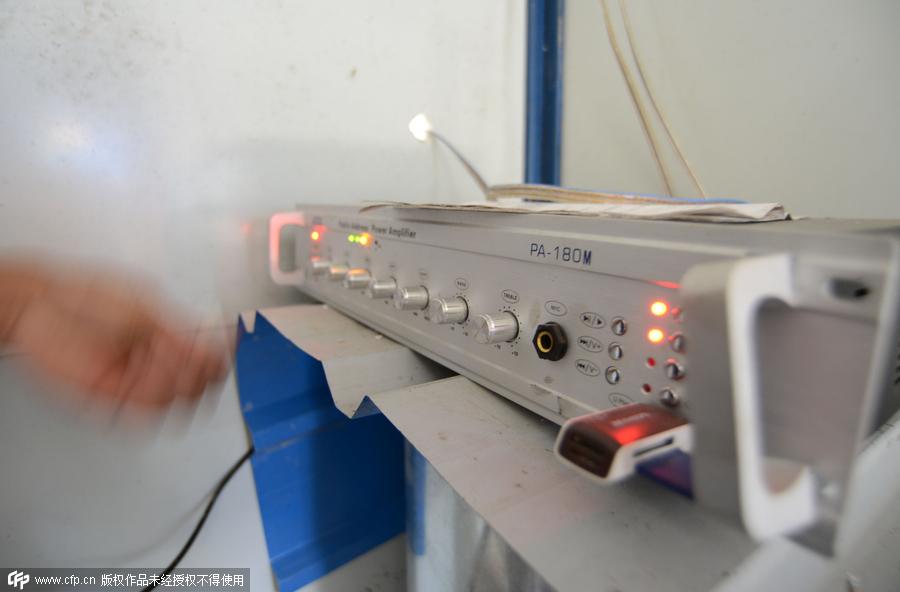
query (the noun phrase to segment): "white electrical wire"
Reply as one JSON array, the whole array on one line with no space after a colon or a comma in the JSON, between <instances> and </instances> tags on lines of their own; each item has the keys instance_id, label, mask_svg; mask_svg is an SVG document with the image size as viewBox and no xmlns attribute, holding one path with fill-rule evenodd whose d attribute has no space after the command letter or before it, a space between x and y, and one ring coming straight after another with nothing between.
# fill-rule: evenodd
<instances>
[{"instance_id":1,"label":"white electrical wire","mask_svg":"<svg viewBox=\"0 0 900 592\"><path fill-rule=\"evenodd\" d=\"M661 176L668 196L673 196L672 182L660 152L660 146L646 110L638 92L637 85L622 53L612 22L607 0L600 0L609 41L621 73L626 83L632 103L638 113L640 122ZM672 131L667 119L657 101L644 73L642 61L634 40L634 35L624 0L619 0L619 6L622 17L631 55L636 65L641 84L645 89L653 109L663 126L666 134L702 198L708 198L705 190ZM483 193L487 200L492 201L515 187L518 192L524 186L505 186L503 190L498 187L489 186L475 168L449 140L434 130L427 117L420 113L409 122L409 130L415 139L423 143L433 138L445 146L458 160ZM615 197L625 197L618 194L594 193L593 198L608 199ZM545 198L561 200L563 196L554 194ZM539 193L550 193L548 187L540 187ZM531 188L537 191L538 186Z\"/></svg>"},{"instance_id":2,"label":"white electrical wire","mask_svg":"<svg viewBox=\"0 0 900 592\"><path fill-rule=\"evenodd\" d=\"M642 62L634 38L626 6L626 0L618 0L632 57L636 65L639 77L647 93L648 97L655 112L662 124L668 137L685 167L694 184L703 198L708 197L694 170L684 154L680 145L671 129L667 119L656 101L655 96L644 74Z\"/></svg>"},{"instance_id":3,"label":"white electrical wire","mask_svg":"<svg viewBox=\"0 0 900 592\"><path fill-rule=\"evenodd\" d=\"M433 138L442 144L451 151L479 187L486 199L491 200L495 199L491 193L488 185L480 174L470 162L455 147L452 143L443 136L434 130L429 120L424 114L420 113L413 118L409 123L409 130L415 139L421 142L427 142L429 138Z\"/></svg>"},{"instance_id":4,"label":"white electrical wire","mask_svg":"<svg viewBox=\"0 0 900 592\"><path fill-rule=\"evenodd\" d=\"M638 93L635 82L622 54L612 23L607 0L600 0L603 11L605 24L610 44L618 65L627 85L632 102L638 113L642 127L649 144L666 189L667 195L673 195L671 180L660 155L659 144L649 121L648 115Z\"/></svg>"},{"instance_id":5,"label":"white electrical wire","mask_svg":"<svg viewBox=\"0 0 900 592\"><path fill-rule=\"evenodd\" d=\"M483 193L489 200L491 198L489 187L480 174L468 160L444 137L433 130L428 133L438 141L442 143L446 147L456 156Z\"/></svg>"}]
</instances>

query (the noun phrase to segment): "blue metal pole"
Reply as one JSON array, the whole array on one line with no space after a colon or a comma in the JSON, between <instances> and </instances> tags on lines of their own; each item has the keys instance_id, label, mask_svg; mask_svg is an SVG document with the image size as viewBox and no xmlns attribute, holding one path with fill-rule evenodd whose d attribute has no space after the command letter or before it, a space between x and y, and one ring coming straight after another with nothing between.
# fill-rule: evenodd
<instances>
[{"instance_id":1,"label":"blue metal pole","mask_svg":"<svg viewBox=\"0 0 900 592\"><path fill-rule=\"evenodd\" d=\"M526 131L525 182L555 185L560 183L561 136L562 114L562 79L564 0L528 0L527 46Z\"/></svg>"}]
</instances>

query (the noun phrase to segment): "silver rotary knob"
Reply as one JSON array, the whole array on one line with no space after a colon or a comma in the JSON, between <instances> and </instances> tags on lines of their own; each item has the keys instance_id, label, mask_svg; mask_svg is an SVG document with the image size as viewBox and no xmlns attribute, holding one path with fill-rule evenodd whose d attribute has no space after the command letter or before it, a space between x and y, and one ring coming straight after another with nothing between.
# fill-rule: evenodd
<instances>
[{"instance_id":1,"label":"silver rotary knob","mask_svg":"<svg viewBox=\"0 0 900 592\"><path fill-rule=\"evenodd\" d=\"M347 265L339 264L334 264L329 267L328 274L329 279L333 281L337 281L343 279L349 271L349 267Z\"/></svg>"},{"instance_id":2,"label":"silver rotary knob","mask_svg":"<svg viewBox=\"0 0 900 592\"><path fill-rule=\"evenodd\" d=\"M355 268L348 271L343 280L343 284L344 288L356 290L366 288L370 282L371 276L368 270L360 268Z\"/></svg>"},{"instance_id":3,"label":"silver rotary knob","mask_svg":"<svg viewBox=\"0 0 900 592\"><path fill-rule=\"evenodd\" d=\"M316 257L311 259L309 268L311 272L314 276L319 276L324 274L328 272L331 266L331 261Z\"/></svg>"},{"instance_id":4,"label":"silver rotary knob","mask_svg":"<svg viewBox=\"0 0 900 592\"><path fill-rule=\"evenodd\" d=\"M412 287L400 287L394 293L393 300L395 308L402 310L423 310L428 306L429 296L427 289L423 286L414 286Z\"/></svg>"},{"instance_id":5,"label":"silver rotary knob","mask_svg":"<svg viewBox=\"0 0 900 592\"><path fill-rule=\"evenodd\" d=\"M373 299L392 298L396 290L397 286L396 282L392 277L385 280L378 280L372 277L365 291L366 296Z\"/></svg>"},{"instance_id":6,"label":"silver rotary knob","mask_svg":"<svg viewBox=\"0 0 900 592\"><path fill-rule=\"evenodd\" d=\"M468 318L468 306L466 301L460 297L452 298L437 298L430 300L428 308L431 322L438 324L462 323Z\"/></svg>"},{"instance_id":7,"label":"silver rotary knob","mask_svg":"<svg viewBox=\"0 0 900 592\"><path fill-rule=\"evenodd\" d=\"M519 329L517 317L512 313L508 312L504 312L497 314L480 314L475 318L476 332L475 338L477 342L484 344L492 344L511 341L517 337Z\"/></svg>"}]
</instances>

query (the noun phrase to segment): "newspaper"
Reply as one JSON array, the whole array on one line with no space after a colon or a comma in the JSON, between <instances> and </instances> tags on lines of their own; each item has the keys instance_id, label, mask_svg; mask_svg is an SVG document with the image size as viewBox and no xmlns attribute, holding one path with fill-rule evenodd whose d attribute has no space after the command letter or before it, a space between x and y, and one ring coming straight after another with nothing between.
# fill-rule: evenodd
<instances>
[{"instance_id":1,"label":"newspaper","mask_svg":"<svg viewBox=\"0 0 900 592\"><path fill-rule=\"evenodd\" d=\"M361 211L390 207L400 209L430 209L456 211L468 211L523 214L536 213L597 217L718 223L754 223L787 220L791 217L779 203L745 203L732 200L692 200L688 202L675 202L668 200L642 197L638 203L630 203L628 196L617 196L615 203L568 203L527 201L521 198L505 198L500 201L478 201L458 203L414 203L394 201L369 202Z\"/></svg>"}]
</instances>

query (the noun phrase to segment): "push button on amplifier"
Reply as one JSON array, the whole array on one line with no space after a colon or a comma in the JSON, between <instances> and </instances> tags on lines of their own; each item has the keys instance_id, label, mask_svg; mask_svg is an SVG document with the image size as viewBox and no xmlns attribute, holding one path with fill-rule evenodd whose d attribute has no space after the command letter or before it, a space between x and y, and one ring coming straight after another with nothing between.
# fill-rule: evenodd
<instances>
[{"instance_id":1,"label":"push button on amplifier","mask_svg":"<svg viewBox=\"0 0 900 592\"><path fill-rule=\"evenodd\" d=\"M614 344L610 344L608 351L610 357L614 360L618 360L622 358L624 353L623 349L621 345L617 343L612 343Z\"/></svg>"},{"instance_id":2,"label":"push button on amplifier","mask_svg":"<svg viewBox=\"0 0 900 592\"><path fill-rule=\"evenodd\" d=\"M614 385L619 383L621 379L621 371L613 366L606 368L605 377L608 383Z\"/></svg>"},{"instance_id":3,"label":"push button on amplifier","mask_svg":"<svg viewBox=\"0 0 900 592\"><path fill-rule=\"evenodd\" d=\"M677 353L683 353L685 350L685 340L684 336L680 333L676 333L671 335L669 339L669 343L672 350Z\"/></svg>"},{"instance_id":4,"label":"push button on amplifier","mask_svg":"<svg viewBox=\"0 0 900 592\"><path fill-rule=\"evenodd\" d=\"M665 388L659 392L659 399L661 403L669 407L674 407L678 405L680 401L680 399L676 392L669 388Z\"/></svg>"},{"instance_id":5,"label":"push button on amplifier","mask_svg":"<svg viewBox=\"0 0 900 592\"><path fill-rule=\"evenodd\" d=\"M678 380L683 378L685 373L683 367L677 361L673 360L668 360L665 366L665 371L666 375L669 379Z\"/></svg>"},{"instance_id":6,"label":"push button on amplifier","mask_svg":"<svg viewBox=\"0 0 900 592\"><path fill-rule=\"evenodd\" d=\"M617 317L612 320L611 328L614 334L620 336L625 335L627 331L627 324L625 320L621 317Z\"/></svg>"}]
</instances>

